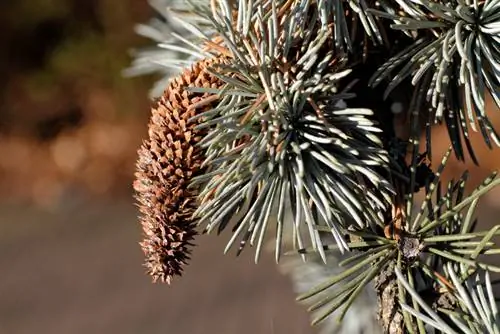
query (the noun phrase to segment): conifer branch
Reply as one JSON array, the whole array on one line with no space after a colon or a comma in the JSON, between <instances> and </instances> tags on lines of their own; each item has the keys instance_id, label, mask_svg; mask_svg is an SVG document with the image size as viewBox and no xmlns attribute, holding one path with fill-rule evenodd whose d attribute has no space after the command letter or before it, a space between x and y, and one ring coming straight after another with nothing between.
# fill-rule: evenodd
<instances>
[{"instance_id":1,"label":"conifer branch","mask_svg":"<svg viewBox=\"0 0 500 334\"><path fill-rule=\"evenodd\" d=\"M254 247L257 262L269 234L277 262L285 254L285 267L293 263L292 277L324 263L323 281L297 298L307 304L317 323L334 317L340 320L349 315L370 288L376 292L380 328L387 333L427 333L431 328L444 333L498 333L498 316L489 274L500 271L500 266L484 259L500 253L494 238L500 234L500 226L477 232L474 212L480 198L500 183L495 173L469 194L465 193L468 172L444 186L440 178L452 151L463 161L466 149L477 164L469 138L469 129L481 132L488 147L500 141L485 111L485 94L489 94L500 108L500 61L500 0L336 0L236 0L192 1L188 4L159 0L157 9L164 19L140 26L138 32L156 41L157 49L138 52L128 75L162 71L160 86L168 87L153 109L148 138L139 151L136 188L146 238L142 245L146 255L146 267L154 279L169 282L173 275L178 275L189 256L191 243L199 225L205 233L233 228L225 252L238 243L237 255L249 245ZM452 143L437 169L429 163L432 147L429 128L444 120ZM422 130L426 132L425 151L419 141ZM418 191L424 193L422 202L416 201ZM179 8L165 11L169 3Z\"/></svg>"}]
</instances>

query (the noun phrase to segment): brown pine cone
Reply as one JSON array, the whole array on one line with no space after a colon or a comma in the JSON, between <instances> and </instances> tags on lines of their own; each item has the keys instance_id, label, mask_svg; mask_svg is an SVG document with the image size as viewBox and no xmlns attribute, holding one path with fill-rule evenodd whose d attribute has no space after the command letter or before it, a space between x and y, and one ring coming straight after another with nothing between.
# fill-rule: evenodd
<instances>
[{"instance_id":1,"label":"brown pine cone","mask_svg":"<svg viewBox=\"0 0 500 334\"><path fill-rule=\"evenodd\" d=\"M145 265L154 282L159 281L170 284L173 275L181 275L183 266L189 258L193 239L197 233L195 229L196 223L191 217L196 207L196 190L187 189L191 179L202 172L203 152L195 145L204 137L204 131L199 131L194 128L199 122L188 122L190 118L210 109L219 99L215 94L188 92L187 87L220 88L224 82L208 73L207 68L224 61L222 56L197 62L178 76L172 79L162 97L158 99L153 107L149 127L149 137L138 151L137 171L134 187L141 214L140 218L145 238L140 244L145 254L146 260Z\"/></svg>"}]
</instances>

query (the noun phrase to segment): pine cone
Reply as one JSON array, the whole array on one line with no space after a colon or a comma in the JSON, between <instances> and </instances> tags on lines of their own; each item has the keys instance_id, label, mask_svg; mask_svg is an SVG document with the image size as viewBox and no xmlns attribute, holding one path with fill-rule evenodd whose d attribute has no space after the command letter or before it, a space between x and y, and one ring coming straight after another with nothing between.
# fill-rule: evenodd
<instances>
[{"instance_id":1,"label":"pine cone","mask_svg":"<svg viewBox=\"0 0 500 334\"><path fill-rule=\"evenodd\" d=\"M220 88L223 82L209 73L206 68L223 61L222 56L197 62L177 77L173 78L162 96L153 107L149 127L149 137L138 151L137 171L134 187L141 214L141 222L144 233L144 239L140 244L145 254L147 271L154 280L169 283L174 275L181 275L183 265L189 260L190 248L196 232L192 215L196 206L196 190L187 189L191 179L202 172L203 152L196 145L206 132L195 130L196 122L189 122L190 118L205 111L214 105L218 99L216 95L189 92L186 87Z\"/></svg>"}]
</instances>

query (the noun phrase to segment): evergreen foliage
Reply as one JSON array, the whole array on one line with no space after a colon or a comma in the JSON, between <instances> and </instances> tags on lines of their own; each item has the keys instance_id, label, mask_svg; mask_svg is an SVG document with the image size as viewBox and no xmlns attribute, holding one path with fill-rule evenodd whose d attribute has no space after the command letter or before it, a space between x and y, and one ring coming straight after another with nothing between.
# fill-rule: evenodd
<instances>
[{"instance_id":1,"label":"evergreen foliage","mask_svg":"<svg viewBox=\"0 0 500 334\"><path fill-rule=\"evenodd\" d=\"M155 221L156 232L146 229L145 244L155 244L156 253L168 253L168 261L155 265L155 276L169 282L185 261L188 248L179 253L170 251L179 241L164 232L184 227L191 239L194 221L207 233L233 229L225 252L238 242L237 254L249 245L255 247L256 263L267 235L271 233L276 262L283 257L320 258L326 266L340 267L315 287L299 296L315 314L314 324L333 316L341 321L360 295L374 287L378 300L378 321L384 333L498 333L500 324L490 273L499 272L500 267L483 258L500 252L493 238L499 234L499 225L485 231L477 231L474 211L481 196L500 183L495 173L469 194L464 194L468 173L444 186L439 178L451 153L465 160L465 147L476 163L468 130L480 131L489 148L500 143L485 110L485 94L489 94L500 108L500 0L220 0L185 2L154 1L153 6L161 16L138 28L139 33L156 41L159 48L139 52L128 74L161 72L163 76L152 93L157 94L172 80L179 86L167 88L160 100L176 118L153 111L149 132L155 143L141 148L138 180L135 184L144 221ZM446 123L452 146L438 167L429 165L432 144L429 128L437 123ZM175 160L166 147L195 150L204 157L194 170ZM178 203L189 203L189 209L161 200L178 189L181 178L183 187ZM202 80L196 80L200 63L208 64ZM344 254L341 263L330 263L331 254ZM145 192L155 199L155 209L142 197ZM149 156L151 169L147 174L144 156ZM418 142L422 131L426 134L425 146ZM423 193L424 201L418 202L415 193ZM202 136L193 143L191 133ZM191 135L181 136L179 128Z\"/></svg>"}]
</instances>

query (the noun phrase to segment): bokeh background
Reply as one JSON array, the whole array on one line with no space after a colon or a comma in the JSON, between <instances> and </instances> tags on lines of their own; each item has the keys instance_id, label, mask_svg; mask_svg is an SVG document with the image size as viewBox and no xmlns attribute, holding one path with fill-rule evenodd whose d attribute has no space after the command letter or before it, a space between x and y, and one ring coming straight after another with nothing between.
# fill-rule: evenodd
<instances>
[{"instance_id":1,"label":"bokeh background","mask_svg":"<svg viewBox=\"0 0 500 334\"><path fill-rule=\"evenodd\" d=\"M149 43L136 36L133 29L135 23L147 21L152 13L145 0L33 0L29 1L1 0L0 6L0 203L0 334L35 333L39 334L160 333L178 334L213 333L307 333L309 329L307 314L294 301L291 285L286 278L280 275L268 257L257 267L249 255L237 259L233 256L223 256L223 240L212 237L200 237L195 255L183 278L170 287L152 284L142 268L142 254L138 245L141 236L131 189L136 150L146 132L149 109L148 91L155 77L125 79L121 73L130 63L129 50Z\"/></svg>"},{"instance_id":2,"label":"bokeh background","mask_svg":"<svg viewBox=\"0 0 500 334\"><path fill-rule=\"evenodd\" d=\"M134 34L133 24L146 21L152 13L145 0L1 0L0 8L0 333L167 333L172 334L183 333L312 333L306 311L295 303L290 282L279 274L271 258L265 256L258 266L254 265L250 253L238 258L222 255L223 239L205 236L198 239L199 246L183 278L170 287L151 284L142 267L142 255L137 243L141 236L131 189L136 150L145 134L149 111L148 91L155 77L123 78L121 71L130 64L129 50L148 43ZM500 150L490 152L477 135L474 141L482 168L451 161L446 178L457 177L466 168L471 169L472 187L500 164ZM499 201L497 192L489 195L480 205L480 216L485 224L495 223ZM435 129L434 136L436 163L449 144L445 130ZM494 123L500 128L500 112L493 113Z\"/></svg>"}]
</instances>

